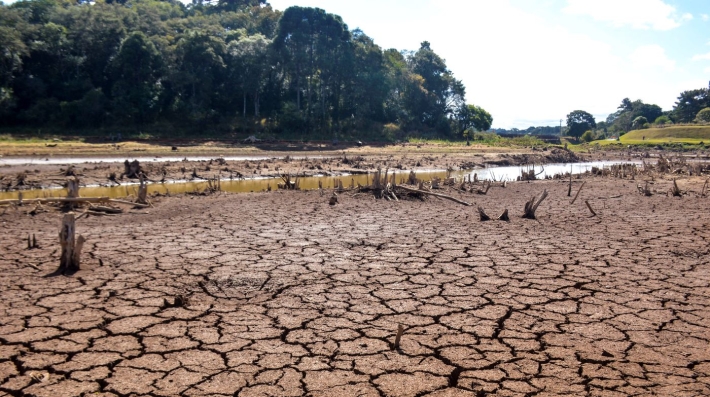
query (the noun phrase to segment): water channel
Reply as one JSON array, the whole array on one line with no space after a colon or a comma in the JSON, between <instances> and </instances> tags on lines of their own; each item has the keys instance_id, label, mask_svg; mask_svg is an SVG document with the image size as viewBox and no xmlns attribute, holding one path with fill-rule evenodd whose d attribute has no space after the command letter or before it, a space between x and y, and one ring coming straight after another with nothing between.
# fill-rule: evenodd
<instances>
[{"instance_id":1,"label":"water channel","mask_svg":"<svg viewBox=\"0 0 710 397\"><path fill-rule=\"evenodd\" d=\"M450 175L459 179L477 174L478 180L515 181L522 171L529 171L534 166L493 166L487 168L468 170L454 171ZM256 178L252 179L222 179L221 184L222 191L234 193L257 192L277 189L277 183L281 182L281 178ZM570 172L577 174L589 171L594 167L601 168L622 163L621 161L596 161L579 163L535 165L534 168L539 178ZM320 181L323 188L331 188L341 179L344 186L361 184L368 185L371 181L371 175L344 175L342 176L313 176L300 178L300 188L304 190L317 189ZM82 186L80 192L82 197L102 197L121 198L136 194L137 188L137 183L128 183L117 186ZM148 193L175 194L203 191L208 185L206 181L198 181L174 181L163 183L152 183L148 185ZM59 188L23 190L23 199L51 197L66 197L66 190ZM418 170L417 178L426 181L436 177L445 178L447 174L445 170ZM0 199L18 199L18 191L11 192L0 192ZM394 170L397 181L403 181L408 177L409 171Z\"/></svg>"}]
</instances>

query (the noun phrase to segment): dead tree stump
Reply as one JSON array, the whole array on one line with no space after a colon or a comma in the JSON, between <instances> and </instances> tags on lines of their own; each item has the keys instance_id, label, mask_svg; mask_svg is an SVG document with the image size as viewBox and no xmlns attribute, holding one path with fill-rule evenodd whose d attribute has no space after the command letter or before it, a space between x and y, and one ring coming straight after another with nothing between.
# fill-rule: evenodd
<instances>
[{"instance_id":1,"label":"dead tree stump","mask_svg":"<svg viewBox=\"0 0 710 397\"><path fill-rule=\"evenodd\" d=\"M412 170L409 175L408 178L408 184L413 185L417 185L417 180L415 172Z\"/></svg>"},{"instance_id":2,"label":"dead tree stump","mask_svg":"<svg viewBox=\"0 0 710 397\"><path fill-rule=\"evenodd\" d=\"M70 179L66 181L67 197L69 199L76 199L80 197L79 193L80 183L79 178L75 176L73 179ZM69 200L63 204L64 210L70 210L76 207L79 203Z\"/></svg>"},{"instance_id":3,"label":"dead tree stump","mask_svg":"<svg viewBox=\"0 0 710 397\"><path fill-rule=\"evenodd\" d=\"M137 160L130 162L126 159L124 162L124 171L121 177L125 176L132 179L139 178L142 171L139 161Z\"/></svg>"},{"instance_id":4,"label":"dead tree stump","mask_svg":"<svg viewBox=\"0 0 710 397\"><path fill-rule=\"evenodd\" d=\"M524 213L522 217L526 219L537 219L535 214L537 209L541 203L548 195L547 189L546 191L545 189L539 200L536 202L536 196L533 196L531 200L525 203Z\"/></svg>"},{"instance_id":5,"label":"dead tree stump","mask_svg":"<svg viewBox=\"0 0 710 397\"><path fill-rule=\"evenodd\" d=\"M145 181L145 177L142 173L140 176L140 185L138 191L138 195L136 201L137 203L142 204L148 204L147 199L147 185Z\"/></svg>"},{"instance_id":6,"label":"dead tree stump","mask_svg":"<svg viewBox=\"0 0 710 397\"><path fill-rule=\"evenodd\" d=\"M506 210L505 208L504 212L496 219L508 222L510 221L507 208Z\"/></svg>"},{"instance_id":7,"label":"dead tree stump","mask_svg":"<svg viewBox=\"0 0 710 397\"><path fill-rule=\"evenodd\" d=\"M82 235L75 236L75 214L71 212L64 215L59 234L61 249L60 265L56 272L60 274L72 274L80 269L80 255L85 239Z\"/></svg>"},{"instance_id":8,"label":"dead tree stump","mask_svg":"<svg viewBox=\"0 0 710 397\"><path fill-rule=\"evenodd\" d=\"M679 188L675 179L673 179L673 185L670 191L671 195L675 197L682 197L682 192Z\"/></svg>"},{"instance_id":9,"label":"dead tree stump","mask_svg":"<svg viewBox=\"0 0 710 397\"><path fill-rule=\"evenodd\" d=\"M72 179L68 180L66 184L67 194L67 198L79 198L79 191L80 185L79 187L80 182L78 177L74 177L74 179Z\"/></svg>"},{"instance_id":10,"label":"dead tree stump","mask_svg":"<svg viewBox=\"0 0 710 397\"><path fill-rule=\"evenodd\" d=\"M488 221L491 219L490 216L487 215L482 207L478 206L477 209L479 213L481 222L482 221Z\"/></svg>"}]
</instances>

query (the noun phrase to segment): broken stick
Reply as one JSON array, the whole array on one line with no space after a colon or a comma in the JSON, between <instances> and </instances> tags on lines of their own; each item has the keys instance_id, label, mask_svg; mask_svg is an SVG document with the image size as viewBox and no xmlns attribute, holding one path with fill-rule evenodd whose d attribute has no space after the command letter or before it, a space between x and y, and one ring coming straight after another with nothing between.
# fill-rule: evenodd
<instances>
[{"instance_id":1,"label":"broken stick","mask_svg":"<svg viewBox=\"0 0 710 397\"><path fill-rule=\"evenodd\" d=\"M399 323L397 333L395 337L394 345L394 349L397 350L399 349L400 345L401 338L403 334L404 329L402 325L400 324Z\"/></svg>"},{"instance_id":2,"label":"broken stick","mask_svg":"<svg viewBox=\"0 0 710 397\"><path fill-rule=\"evenodd\" d=\"M582 189L586 183L586 181L584 181L577 192L575 196L571 202L571 204L575 204L574 203L578 197ZM570 185L570 190L571 188L571 183Z\"/></svg>"},{"instance_id":3,"label":"broken stick","mask_svg":"<svg viewBox=\"0 0 710 397\"><path fill-rule=\"evenodd\" d=\"M407 187L398 184L397 188L400 189L411 192L429 195L446 199L462 204L468 206L473 205L469 203L450 196L438 193L434 193L429 191L424 190L420 190Z\"/></svg>"}]
</instances>

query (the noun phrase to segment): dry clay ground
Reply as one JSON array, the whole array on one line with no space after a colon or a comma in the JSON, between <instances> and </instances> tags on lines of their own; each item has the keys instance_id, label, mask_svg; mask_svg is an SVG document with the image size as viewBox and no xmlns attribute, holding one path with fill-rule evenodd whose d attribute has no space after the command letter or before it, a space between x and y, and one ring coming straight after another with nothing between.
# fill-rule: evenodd
<instances>
[{"instance_id":1,"label":"dry clay ground","mask_svg":"<svg viewBox=\"0 0 710 397\"><path fill-rule=\"evenodd\" d=\"M32 217L12 208L1 216L0 247L0 396L172 396L176 395L275 396L705 396L710 395L710 267L708 251L710 244L710 199L691 194L682 198L638 195L635 181L588 179L579 201L570 206L565 182L548 181L493 187L486 196L460 195L483 206L492 216L509 207L512 222L480 222L474 208L442 200L388 202L367 196L340 195L340 203L332 208L318 192L287 192L166 198L150 211L78 220L78 231L88 238L81 271L72 276L45 277L58 266L59 213L46 213ZM521 219L523 201L547 188L552 194L538 209L538 221ZM27 250L25 233L37 233L40 249ZM392 348L398 324L405 328L399 349ZM588 200L600 216L591 217L582 200ZM681 188L699 191L701 185L680 181ZM656 181L655 189L668 190L669 181Z\"/></svg>"}]
</instances>

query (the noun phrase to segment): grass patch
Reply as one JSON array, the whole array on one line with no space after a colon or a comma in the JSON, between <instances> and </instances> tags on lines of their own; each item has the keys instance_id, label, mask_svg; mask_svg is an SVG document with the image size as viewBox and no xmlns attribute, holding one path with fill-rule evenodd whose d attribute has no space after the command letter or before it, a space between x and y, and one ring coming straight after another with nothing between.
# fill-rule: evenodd
<instances>
[{"instance_id":1,"label":"grass patch","mask_svg":"<svg viewBox=\"0 0 710 397\"><path fill-rule=\"evenodd\" d=\"M634 130L620 137L620 142L624 144L657 144L676 143L691 144L710 143L710 125L700 125L696 126L673 126L661 128L655 128L640 130Z\"/></svg>"},{"instance_id":2,"label":"grass patch","mask_svg":"<svg viewBox=\"0 0 710 397\"><path fill-rule=\"evenodd\" d=\"M475 138L470 141L471 145L481 145L495 147L530 147L534 146L541 147L548 146L548 144L536 137L531 135L520 136L512 138L498 135L493 133L476 133ZM462 147L466 146L466 141L459 140L453 141L449 140L435 139L409 138L408 141L411 144L432 144L445 147Z\"/></svg>"}]
</instances>

